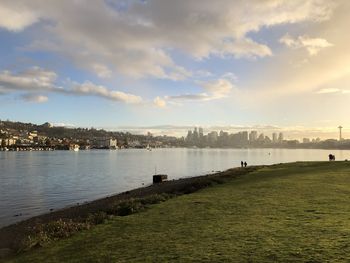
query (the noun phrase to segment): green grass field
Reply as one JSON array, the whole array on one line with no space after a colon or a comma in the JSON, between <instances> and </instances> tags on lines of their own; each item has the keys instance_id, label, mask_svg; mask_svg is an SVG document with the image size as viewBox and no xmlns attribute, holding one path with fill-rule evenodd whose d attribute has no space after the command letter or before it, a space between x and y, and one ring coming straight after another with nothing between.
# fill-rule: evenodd
<instances>
[{"instance_id":1,"label":"green grass field","mask_svg":"<svg viewBox=\"0 0 350 263\"><path fill-rule=\"evenodd\" d=\"M297 163L272 166L231 180L226 183L213 186L188 195L183 195L153 206L142 212L123 217L116 216L104 223L93 228L76 234L72 237L52 243L46 247L36 249L17 256L7 262L350 262L350 162L316 162L314 163Z\"/></svg>"}]
</instances>

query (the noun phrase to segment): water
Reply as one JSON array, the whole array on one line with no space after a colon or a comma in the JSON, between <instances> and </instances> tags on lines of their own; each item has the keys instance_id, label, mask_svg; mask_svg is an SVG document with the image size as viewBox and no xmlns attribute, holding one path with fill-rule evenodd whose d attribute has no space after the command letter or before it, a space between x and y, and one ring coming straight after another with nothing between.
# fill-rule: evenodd
<instances>
[{"instance_id":1,"label":"water","mask_svg":"<svg viewBox=\"0 0 350 263\"><path fill-rule=\"evenodd\" d=\"M75 152L69 151L39 152L0 152L0 227L37 215L68 206L92 200L146 185L152 183L152 176L155 172L168 174L169 179L201 175L238 166L241 160L247 161L249 165L268 164L306 160L327 160L329 152L333 152L338 160L350 159L350 151L334 150L270 149L157 149L152 151L131 149L112 151L96 150Z\"/></svg>"}]
</instances>

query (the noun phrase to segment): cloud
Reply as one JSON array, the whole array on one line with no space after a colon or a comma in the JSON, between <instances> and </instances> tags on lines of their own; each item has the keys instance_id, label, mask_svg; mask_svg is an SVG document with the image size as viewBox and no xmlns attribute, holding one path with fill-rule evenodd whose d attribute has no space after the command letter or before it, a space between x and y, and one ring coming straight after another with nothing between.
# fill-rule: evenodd
<instances>
[{"instance_id":1,"label":"cloud","mask_svg":"<svg viewBox=\"0 0 350 263\"><path fill-rule=\"evenodd\" d=\"M166 102L163 98L162 100L158 95L154 100L154 103L157 107L162 108L166 107Z\"/></svg>"},{"instance_id":2,"label":"cloud","mask_svg":"<svg viewBox=\"0 0 350 263\"><path fill-rule=\"evenodd\" d=\"M211 0L202 0L199 5L197 0L106 1L92 1L84 0L74 1L16 0L3 0L0 4L2 12L0 16L0 26L8 30L22 30L38 21L45 21L45 25L37 23L41 33L36 35L35 44L29 45L33 49L37 47L61 54L72 60L76 65L89 70L98 76L104 78L116 73L135 78L141 78L148 77L160 79L183 80L192 76L192 73L173 59L173 51L179 51L191 58L202 60L213 56L223 58L235 57L239 58L246 57L255 58L271 56L272 50L264 43L260 43L247 36L249 33L258 31L263 27L297 23L307 21L317 22L329 19L335 5L329 0L273 0L266 1L256 0L248 1L238 0L233 3L229 0L221 0L219 4ZM320 43L308 43L309 52L317 52Z\"/></svg>"},{"instance_id":3,"label":"cloud","mask_svg":"<svg viewBox=\"0 0 350 263\"><path fill-rule=\"evenodd\" d=\"M188 100L192 101L199 100L210 100L210 96L208 94L204 93L199 93L197 94L185 94L170 96L168 96L164 97L168 100L175 100L184 101Z\"/></svg>"},{"instance_id":4,"label":"cloud","mask_svg":"<svg viewBox=\"0 0 350 263\"><path fill-rule=\"evenodd\" d=\"M15 73L8 71L2 71L0 74L0 89L6 94L18 92L25 92L25 94L21 96L24 100L34 102L44 102L48 100L47 96L37 95L37 91L42 91L67 95L84 96L94 96L120 102L124 102L130 104L137 104L142 102L142 97L120 91L110 89L104 86L95 84L91 82L87 81L83 83L80 83L68 81L65 88L58 86L56 82L57 76L55 72L42 69L38 67L34 67L27 70Z\"/></svg>"},{"instance_id":5,"label":"cloud","mask_svg":"<svg viewBox=\"0 0 350 263\"><path fill-rule=\"evenodd\" d=\"M55 88L54 83L57 77L56 73L52 71L45 70L38 67L33 67L29 69L21 72L13 73L9 71L4 71L0 72L0 87L6 91L17 90L15 91L22 90L27 91L50 90Z\"/></svg>"},{"instance_id":6,"label":"cloud","mask_svg":"<svg viewBox=\"0 0 350 263\"><path fill-rule=\"evenodd\" d=\"M36 15L34 11L29 8L27 8L19 3L14 3L13 0L11 4L5 0L0 3L0 28L4 28L10 31L18 32L38 21L38 17Z\"/></svg>"},{"instance_id":7,"label":"cloud","mask_svg":"<svg viewBox=\"0 0 350 263\"><path fill-rule=\"evenodd\" d=\"M81 84L79 83L74 83L70 89L66 89L63 93L79 95L92 96L96 96L115 101L123 102L133 104L137 104L142 102L142 98L139 96L118 91L111 90L101 85L96 85L90 82L86 82Z\"/></svg>"},{"instance_id":8,"label":"cloud","mask_svg":"<svg viewBox=\"0 0 350 263\"><path fill-rule=\"evenodd\" d=\"M269 56L273 55L271 50L268 46L254 42L252 39L246 38L240 38L242 39L226 41L222 44L220 49L214 52L222 56L232 55L238 58L245 57L254 57L252 58Z\"/></svg>"},{"instance_id":9,"label":"cloud","mask_svg":"<svg viewBox=\"0 0 350 263\"><path fill-rule=\"evenodd\" d=\"M310 38L310 37L306 35L297 37L298 38L294 38L288 34L286 34L280 39L280 43L282 43L289 47L296 49L303 48L305 48L311 56L317 55L322 49L333 46L333 44L329 43L326 39L318 38Z\"/></svg>"},{"instance_id":10,"label":"cloud","mask_svg":"<svg viewBox=\"0 0 350 263\"><path fill-rule=\"evenodd\" d=\"M337 93L342 94L349 94L350 92L350 90L345 89L333 88L322 88L324 89L317 90L316 93L319 94L333 94Z\"/></svg>"},{"instance_id":11,"label":"cloud","mask_svg":"<svg viewBox=\"0 0 350 263\"><path fill-rule=\"evenodd\" d=\"M202 87L210 94L211 94L212 99L215 99L227 97L229 93L233 90L234 86L229 80L225 79L219 79L217 80L212 82L202 83Z\"/></svg>"},{"instance_id":12,"label":"cloud","mask_svg":"<svg viewBox=\"0 0 350 263\"><path fill-rule=\"evenodd\" d=\"M226 79L227 79L234 82L238 80L238 78L234 73L230 72L225 72L227 73L222 74L221 78Z\"/></svg>"},{"instance_id":13,"label":"cloud","mask_svg":"<svg viewBox=\"0 0 350 263\"><path fill-rule=\"evenodd\" d=\"M91 66L96 75L101 78L110 78L112 75L112 71L106 66L102 64L92 64Z\"/></svg>"},{"instance_id":14,"label":"cloud","mask_svg":"<svg viewBox=\"0 0 350 263\"><path fill-rule=\"evenodd\" d=\"M207 70L197 70L194 75L197 78L209 78L214 76L215 75L211 72Z\"/></svg>"},{"instance_id":15,"label":"cloud","mask_svg":"<svg viewBox=\"0 0 350 263\"><path fill-rule=\"evenodd\" d=\"M31 94L25 94L21 96L22 99L28 102L37 103L44 103L48 101L48 97L43 95Z\"/></svg>"},{"instance_id":16,"label":"cloud","mask_svg":"<svg viewBox=\"0 0 350 263\"><path fill-rule=\"evenodd\" d=\"M184 94L169 96L165 96L164 100L170 102L175 101L209 101L223 98L227 97L234 88L234 86L231 81L230 81L226 79L218 79L218 80L206 82L197 82L200 86L205 92L198 93L192 94Z\"/></svg>"}]
</instances>

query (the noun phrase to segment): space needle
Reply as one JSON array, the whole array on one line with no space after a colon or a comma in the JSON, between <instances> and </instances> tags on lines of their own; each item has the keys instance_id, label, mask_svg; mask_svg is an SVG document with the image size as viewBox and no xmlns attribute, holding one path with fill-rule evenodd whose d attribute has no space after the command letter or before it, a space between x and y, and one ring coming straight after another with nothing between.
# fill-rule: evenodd
<instances>
[{"instance_id":1,"label":"space needle","mask_svg":"<svg viewBox=\"0 0 350 263\"><path fill-rule=\"evenodd\" d=\"M343 140L342 139L342 128L344 127L340 126L338 127L339 131L339 141Z\"/></svg>"}]
</instances>

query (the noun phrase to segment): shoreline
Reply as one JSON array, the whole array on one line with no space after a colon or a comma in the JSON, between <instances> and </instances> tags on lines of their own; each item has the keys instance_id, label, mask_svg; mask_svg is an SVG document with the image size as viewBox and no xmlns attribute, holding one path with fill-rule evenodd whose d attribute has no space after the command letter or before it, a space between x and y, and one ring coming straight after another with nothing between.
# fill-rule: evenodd
<instances>
[{"instance_id":1,"label":"shoreline","mask_svg":"<svg viewBox=\"0 0 350 263\"><path fill-rule=\"evenodd\" d=\"M135 189L106 197L82 204L72 206L30 218L4 227L0 228L0 249L8 249L14 252L18 250L18 247L25 237L27 237L36 226L56 221L61 219L66 220L80 221L85 219L90 215L95 213L104 212L112 204L125 201L132 200L136 198L143 198L158 194L170 194L177 195L188 194L209 186L213 183L221 183L220 180L227 179L232 179L249 173L267 165L263 166L252 166L245 168L232 168L224 171L211 174L173 180L140 188Z\"/></svg>"},{"instance_id":2,"label":"shoreline","mask_svg":"<svg viewBox=\"0 0 350 263\"><path fill-rule=\"evenodd\" d=\"M302 146L296 147L292 147L284 146L274 147L270 146L262 147L263 146L257 147L230 147L225 147L151 147L152 150L163 149L197 149L201 150L205 149L209 149L213 150L218 149L230 149L239 150L237 149L246 150L261 149L282 150L342 150L346 151L350 150L350 147L300 147ZM0 148L0 152L50 152L54 151L71 152L77 152L69 149L60 149L40 147L29 149L16 149L22 147L15 147L11 148L6 147ZM133 147L126 147L124 148L108 149L102 148L80 149L78 151L107 151L130 150L147 150L146 147L139 148Z\"/></svg>"}]
</instances>

